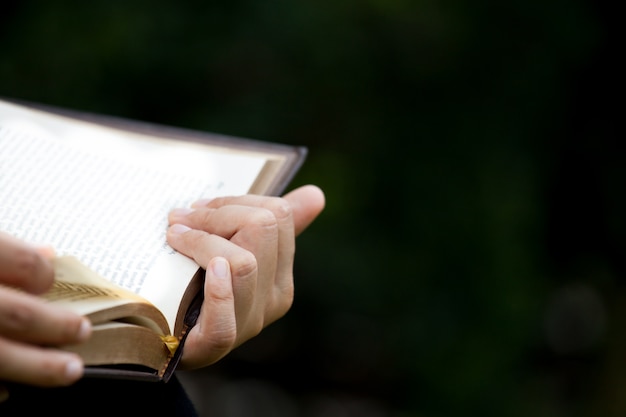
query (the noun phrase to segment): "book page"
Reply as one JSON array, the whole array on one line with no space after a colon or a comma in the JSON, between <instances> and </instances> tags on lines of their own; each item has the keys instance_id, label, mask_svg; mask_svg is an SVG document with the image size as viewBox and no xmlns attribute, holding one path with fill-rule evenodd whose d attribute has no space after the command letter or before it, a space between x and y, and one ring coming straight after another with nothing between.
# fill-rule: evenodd
<instances>
[{"instance_id":1,"label":"book page","mask_svg":"<svg viewBox=\"0 0 626 417\"><path fill-rule=\"evenodd\" d=\"M106 279L144 297L161 308L172 324L177 310L177 304L189 280L198 268L196 263L173 250L166 242L167 214L173 207L186 207L197 199L232 194L246 194L267 160L263 158L231 152L221 152L216 148L185 141L156 139L50 115L0 101L0 229L35 244L52 245L59 255L72 255ZM172 296L176 305L164 301Z\"/></svg>"},{"instance_id":2,"label":"book page","mask_svg":"<svg viewBox=\"0 0 626 417\"><path fill-rule=\"evenodd\" d=\"M149 328L159 335L173 335L173 330L162 313L144 298L103 278L93 270L87 267L74 257L68 256L62 256L53 259L55 278L52 288L42 295L44 299L69 309L81 315L89 317L93 325L118 320L129 321Z\"/></svg>"}]
</instances>

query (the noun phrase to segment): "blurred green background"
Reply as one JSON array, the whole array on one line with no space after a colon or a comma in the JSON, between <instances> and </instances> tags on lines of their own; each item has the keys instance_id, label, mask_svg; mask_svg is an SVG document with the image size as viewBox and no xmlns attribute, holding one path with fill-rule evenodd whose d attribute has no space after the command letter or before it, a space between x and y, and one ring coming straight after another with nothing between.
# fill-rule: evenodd
<instances>
[{"instance_id":1,"label":"blurred green background","mask_svg":"<svg viewBox=\"0 0 626 417\"><path fill-rule=\"evenodd\" d=\"M176 126L307 146L310 156L291 186L313 182L325 190L328 208L298 240L295 305L288 315L218 364L186 378L204 416L424 416L626 416L626 350L624 153L618 146L622 126L617 124L623 73L615 7L603 1L567 0L481 0L205 1L124 0L59 1L5 0L0 15L0 95Z\"/></svg>"}]
</instances>

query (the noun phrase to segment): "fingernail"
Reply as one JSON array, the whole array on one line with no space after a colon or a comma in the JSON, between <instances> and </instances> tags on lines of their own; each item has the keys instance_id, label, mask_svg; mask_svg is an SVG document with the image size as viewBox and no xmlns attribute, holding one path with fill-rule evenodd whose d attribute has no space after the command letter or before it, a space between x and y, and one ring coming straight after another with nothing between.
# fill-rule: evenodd
<instances>
[{"instance_id":1,"label":"fingernail","mask_svg":"<svg viewBox=\"0 0 626 417\"><path fill-rule=\"evenodd\" d=\"M182 234L192 229L187 226L180 224L176 223L178 224L175 224L171 225L169 229L171 233L178 234Z\"/></svg>"},{"instance_id":2,"label":"fingernail","mask_svg":"<svg viewBox=\"0 0 626 417\"><path fill-rule=\"evenodd\" d=\"M191 204L192 207L202 207L207 205L214 199L208 198L204 198L206 199L200 199Z\"/></svg>"},{"instance_id":3,"label":"fingernail","mask_svg":"<svg viewBox=\"0 0 626 417\"><path fill-rule=\"evenodd\" d=\"M91 334L91 322L87 319L86 318L82 320L77 337L78 337L79 341L83 341L88 339Z\"/></svg>"},{"instance_id":4,"label":"fingernail","mask_svg":"<svg viewBox=\"0 0 626 417\"><path fill-rule=\"evenodd\" d=\"M175 208L170 211L170 214L177 217L182 217L186 216L196 210L192 209L193 208Z\"/></svg>"},{"instance_id":5,"label":"fingernail","mask_svg":"<svg viewBox=\"0 0 626 417\"><path fill-rule=\"evenodd\" d=\"M225 278L228 276L229 268L229 264L224 257L217 257L212 259L211 266L212 271L215 276L219 278Z\"/></svg>"},{"instance_id":6,"label":"fingernail","mask_svg":"<svg viewBox=\"0 0 626 417\"><path fill-rule=\"evenodd\" d=\"M76 336L80 342L87 340L91 334L91 322L87 319L85 318L81 321L79 329L78 327L78 333Z\"/></svg>"},{"instance_id":7,"label":"fingernail","mask_svg":"<svg viewBox=\"0 0 626 417\"><path fill-rule=\"evenodd\" d=\"M72 358L67 362L66 367L66 377L71 380L75 380L81 377L84 371L83 364L81 360L77 358Z\"/></svg>"},{"instance_id":8,"label":"fingernail","mask_svg":"<svg viewBox=\"0 0 626 417\"><path fill-rule=\"evenodd\" d=\"M38 246L37 249L38 253L47 259L51 259L55 257L56 254L54 248L51 246Z\"/></svg>"}]
</instances>

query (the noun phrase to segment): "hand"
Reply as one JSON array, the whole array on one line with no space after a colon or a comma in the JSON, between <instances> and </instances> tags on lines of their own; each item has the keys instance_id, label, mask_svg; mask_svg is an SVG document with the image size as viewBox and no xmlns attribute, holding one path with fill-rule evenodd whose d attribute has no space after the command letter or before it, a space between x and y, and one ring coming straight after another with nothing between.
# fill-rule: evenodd
<instances>
[{"instance_id":1,"label":"hand","mask_svg":"<svg viewBox=\"0 0 626 417\"><path fill-rule=\"evenodd\" d=\"M54 272L45 249L38 250L7 234L0 232L0 380L40 386L66 386L76 381L83 375L83 363L78 355L46 347L45 346L79 343L89 337L91 330L90 322L80 316L49 304L35 295L46 291L53 284Z\"/></svg>"},{"instance_id":2,"label":"hand","mask_svg":"<svg viewBox=\"0 0 626 417\"><path fill-rule=\"evenodd\" d=\"M199 201L189 209L174 209L169 216L168 242L173 248L192 258L206 270L204 301L198 321L187 337L181 364L182 369L200 368L216 362L242 343L257 335L263 328L283 316L291 307L294 295L293 266L295 250L295 237L311 224L325 207L324 193L317 186L307 185L294 190L282 197L272 197L253 195L217 198L209 201Z\"/></svg>"}]
</instances>

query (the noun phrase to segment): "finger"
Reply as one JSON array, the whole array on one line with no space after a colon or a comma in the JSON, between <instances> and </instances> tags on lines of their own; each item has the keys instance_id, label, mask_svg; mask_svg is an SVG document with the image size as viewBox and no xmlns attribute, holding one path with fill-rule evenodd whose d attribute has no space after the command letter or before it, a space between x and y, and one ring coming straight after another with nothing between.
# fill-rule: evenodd
<instances>
[{"instance_id":1,"label":"finger","mask_svg":"<svg viewBox=\"0 0 626 417\"><path fill-rule=\"evenodd\" d=\"M64 309L54 306L35 296L10 288L0 286L0 335L5 338L25 342L46 345L59 345L79 343L87 339L91 333L91 324L86 318Z\"/></svg>"},{"instance_id":2,"label":"finger","mask_svg":"<svg viewBox=\"0 0 626 417\"><path fill-rule=\"evenodd\" d=\"M195 260L202 268L207 269L211 259L217 256L221 256L228 259L232 271L236 271L238 275L246 275L252 273L256 273L256 257L249 251L216 234L211 234L200 230L192 229L186 225L178 224L174 224L168 228L166 236L168 242L173 248L182 253Z\"/></svg>"},{"instance_id":3,"label":"finger","mask_svg":"<svg viewBox=\"0 0 626 417\"><path fill-rule=\"evenodd\" d=\"M290 204L293 217L294 227L296 236L303 232L318 216L322 212L326 204L325 193L317 185L307 184L299 187L289 192L282 197ZM200 200L193 204L193 207L218 207L231 204L267 207L268 197L251 194L240 196L232 196L222 197L206 200Z\"/></svg>"},{"instance_id":4,"label":"finger","mask_svg":"<svg viewBox=\"0 0 626 417\"><path fill-rule=\"evenodd\" d=\"M50 288L54 279L54 272L51 264L48 258L35 248L20 240L5 233L0 233L0 266L0 283L19 288L32 293L41 293Z\"/></svg>"},{"instance_id":5,"label":"finger","mask_svg":"<svg viewBox=\"0 0 626 417\"><path fill-rule=\"evenodd\" d=\"M275 303L270 304L265 301L272 296L275 270L270 268L277 263L275 252L275 246L268 250L275 255L264 253L268 248L261 248L255 253L247 250L240 245L216 235L193 229L178 224L170 227L168 231L168 241L173 248L191 257L201 266L207 270L212 259L216 257L224 257L229 261L232 284L232 290L235 297L235 309L238 330L248 333L246 329L259 327L259 321L262 325L267 315L266 308L274 307ZM269 269L270 274L264 280L259 271L260 265L264 263L264 269ZM277 316L273 312L272 317Z\"/></svg>"},{"instance_id":6,"label":"finger","mask_svg":"<svg viewBox=\"0 0 626 417\"><path fill-rule=\"evenodd\" d=\"M167 236L168 242L173 248L195 260L200 266L207 270L212 259L216 257L226 258L229 262L234 291L237 296L237 301L236 305L240 307L237 312L242 324L244 319L252 305L256 297L266 295L257 293L258 260L254 253L220 236L189 228L183 225L175 224L168 229ZM267 263L276 262L271 258Z\"/></svg>"},{"instance_id":7,"label":"finger","mask_svg":"<svg viewBox=\"0 0 626 417\"><path fill-rule=\"evenodd\" d=\"M237 204L231 203L231 204L212 207L205 207L174 209L169 213L168 220L170 224L178 223L183 224L191 228L204 231L211 234L216 234L226 239L230 239L241 230L247 227L254 227L260 230L267 230L274 233L271 229L275 228L278 222L273 212L265 208L254 205Z\"/></svg>"},{"instance_id":8,"label":"finger","mask_svg":"<svg viewBox=\"0 0 626 417\"><path fill-rule=\"evenodd\" d=\"M263 277L272 277L271 281L266 279L262 282L266 285L274 285L283 293L291 297L293 292L293 256L295 251L294 236L294 225L291 208L287 200L277 197L271 197L255 195L246 195L242 196L218 198L207 202L205 206L195 205L196 209L179 209L171 212L169 220L181 223L193 228L220 235L254 254L260 269L258 274ZM264 289L269 291L269 286Z\"/></svg>"},{"instance_id":9,"label":"finger","mask_svg":"<svg viewBox=\"0 0 626 417\"><path fill-rule=\"evenodd\" d=\"M276 277L279 270L280 280L285 273L289 273L292 266L293 240L293 228L290 213L285 200L264 197L258 201L256 206L234 205L220 205L216 208L200 208L192 210L174 210L170 215L170 221L176 221L192 228L205 231L212 235L217 235L250 252L257 258L256 263L262 269L258 272L263 276ZM207 260L219 254L227 257L235 271L239 272L238 265L245 265L249 263L245 259L236 262L223 253L210 252L212 247L208 239L196 234L187 234L183 237L184 241L179 247L177 242L170 243L174 248L197 260L201 257ZM235 199L239 202L246 199L248 203L259 198ZM258 207L258 204L265 204L270 208ZM277 218L274 212L279 212L281 217ZM278 286L286 286L281 281ZM273 280L269 284L275 284ZM276 257L279 252L280 258Z\"/></svg>"},{"instance_id":10,"label":"finger","mask_svg":"<svg viewBox=\"0 0 626 417\"><path fill-rule=\"evenodd\" d=\"M188 369L192 369L209 365L219 360L234 348L237 338L237 323L235 311L235 303L229 262L224 257L213 257L208 264L206 272L204 295L205 296L200 315L196 324L191 330L186 341L182 366Z\"/></svg>"},{"instance_id":11,"label":"finger","mask_svg":"<svg viewBox=\"0 0 626 417\"><path fill-rule=\"evenodd\" d=\"M0 380L10 381L20 383L45 387L62 386L70 385L82 377L84 368L83 362L80 356L68 352L19 343L0 338Z\"/></svg>"}]
</instances>

